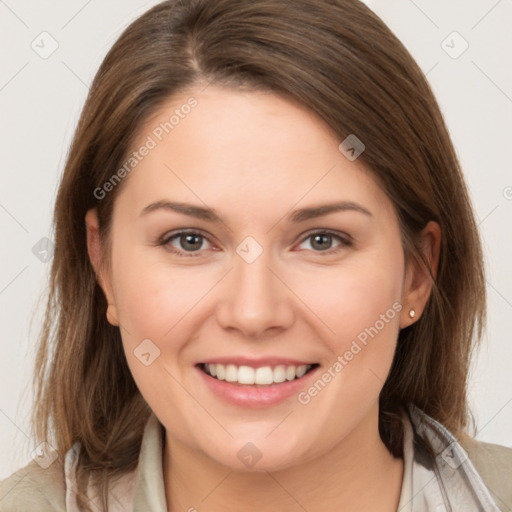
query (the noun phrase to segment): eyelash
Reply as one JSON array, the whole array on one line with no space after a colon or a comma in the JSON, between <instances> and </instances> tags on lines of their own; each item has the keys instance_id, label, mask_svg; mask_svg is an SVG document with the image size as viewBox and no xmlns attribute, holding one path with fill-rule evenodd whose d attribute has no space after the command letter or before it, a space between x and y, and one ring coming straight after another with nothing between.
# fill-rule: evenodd
<instances>
[{"instance_id":1,"label":"eyelash","mask_svg":"<svg viewBox=\"0 0 512 512\"><path fill-rule=\"evenodd\" d=\"M207 236L203 234L198 230L183 230L167 236L163 236L156 245L165 247L169 252L185 257L194 257L201 256L202 251L197 251L189 252L176 250L173 246L169 245L171 241L184 235L190 234L197 235L206 240L211 244L212 243ZM342 235L341 233L325 229L308 233L301 241L300 243L302 243L308 239L313 237L316 235L328 235L337 238L341 243L340 245L332 250L328 249L324 251L312 251L322 255L331 255L343 249L352 245L352 241L348 235Z\"/></svg>"}]
</instances>

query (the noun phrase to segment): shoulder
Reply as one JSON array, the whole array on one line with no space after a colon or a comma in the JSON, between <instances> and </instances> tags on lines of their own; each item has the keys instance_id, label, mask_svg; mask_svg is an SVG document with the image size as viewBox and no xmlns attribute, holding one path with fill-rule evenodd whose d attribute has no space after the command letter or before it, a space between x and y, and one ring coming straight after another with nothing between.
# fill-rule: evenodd
<instances>
[{"instance_id":1,"label":"shoulder","mask_svg":"<svg viewBox=\"0 0 512 512\"><path fill-rule=\"evenodd\" d=\"M33 511L44 512L62 512L66 511L65 500L66 490L63 465L58 459L45 469L34 461L31 462L0 482L0 512L29 512Z\"/></svg>"},{"instance_id":2,"label":"shoulder","mask_svg":"<svg viewBox=\"0 0 512 512\"><path fill-rule=\"evenodd\" d=\"M464 437L460 442L477 471L486 485L497 504L503 510L512 510L512 448L490 443L482 442L470 437Z\"/></svg>"}]
</instances>

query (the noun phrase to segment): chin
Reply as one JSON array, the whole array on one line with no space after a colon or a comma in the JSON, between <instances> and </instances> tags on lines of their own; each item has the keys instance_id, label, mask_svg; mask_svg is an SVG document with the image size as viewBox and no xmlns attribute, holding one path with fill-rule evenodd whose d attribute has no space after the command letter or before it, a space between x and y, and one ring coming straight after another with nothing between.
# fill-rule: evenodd
<instances>
[{"instance_id":1,"label":"chin","mask_svg":"<svg viewBox=\"0 0 512 512\"><path fill-rule=\"evenodd\" d=\"M247 437L229 440L226 444L215 447L215 452L211 452L212 445L205 451L206 455L216 462L238 472L273 472L283 470L299 464L307 458L304 449L304 443L293 441L289 433L285 433L281 436L271 441L262 436L252 441ZM299 453L298 446L302 447Z\"/></svg>"}]
</instances>

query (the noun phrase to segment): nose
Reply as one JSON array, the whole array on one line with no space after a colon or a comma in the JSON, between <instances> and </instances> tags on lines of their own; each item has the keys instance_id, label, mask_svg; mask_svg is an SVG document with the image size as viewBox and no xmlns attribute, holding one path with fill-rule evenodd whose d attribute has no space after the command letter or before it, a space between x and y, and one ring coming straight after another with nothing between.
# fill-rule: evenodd
<instances>
[{"instance_id":1,"label":"nose","mask_svg":"<svg viewBox=\"0 0 512 512\"><path fill-rule=\"evenodd\" d=\"M238 331L245 337L254 339L264 336L267 332L287 329L293 324L295 317L293 305L293 292L285 285L286 281L275 269L270 268L270 264L265 251L256 261L249 263L235 255L234 268L224 282L220 301L217 307L217 320L224 329Z\"/></svg>"}]
</instances>

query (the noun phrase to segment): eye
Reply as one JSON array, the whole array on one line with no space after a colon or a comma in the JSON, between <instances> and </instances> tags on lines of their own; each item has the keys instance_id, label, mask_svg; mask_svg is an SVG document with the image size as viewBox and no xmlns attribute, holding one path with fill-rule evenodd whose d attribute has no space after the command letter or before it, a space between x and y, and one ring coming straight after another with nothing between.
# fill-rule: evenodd
<instances>
[{"instance_id":1,"label":"eye","mask_svg":"<svg viewBox=\"0 0 512 512\"><path fill-rule=\"evenodd\" d=\"M185 257L193 257L200 256L205 249L204 244L209 244L211 249L211 243L206 236L197 231L179 231L165 236L157 243L170 252ZM327 230L321 230L308 234L303 240L300 245L302 245L309 241L310 247L304 248L319 253L333 254L352 244L351 240L348 235ZM338 240L338 245L333 248L333 240Z\"/></svg>"},{"instance_id":2,"label":"eye","mask_svg":"<svg viewBox=\"0 0 512 512\"><path fill-rule=\"evenodd\" d=\"M330 254L337 252L342 249L351 245L351 241L347 235L326 230L322 230L309 234L303 241L301 245L311 239L310 246L314 252L328 252ZM337 239L340 243L336 246L334 250L330 250L333 246L333 239Z\"/></svg>"},{"instance_id":3,"label":"eye","mask_svg":"<svg viewBox=\"0 0 512 512\"><path fill-rule=\"evenodd\" d=\"M171 252L177 254L187 257L200 256L203 245L205 242L210 244L209 240L199 232L193 231L181 231L174 234L164 236L159 243L159 245L163 246Z\"/></svg>"}]
</instances>

